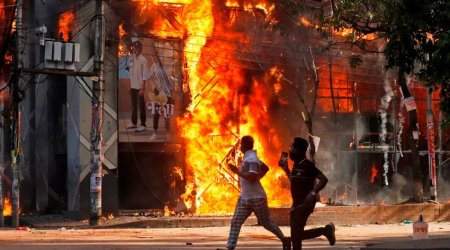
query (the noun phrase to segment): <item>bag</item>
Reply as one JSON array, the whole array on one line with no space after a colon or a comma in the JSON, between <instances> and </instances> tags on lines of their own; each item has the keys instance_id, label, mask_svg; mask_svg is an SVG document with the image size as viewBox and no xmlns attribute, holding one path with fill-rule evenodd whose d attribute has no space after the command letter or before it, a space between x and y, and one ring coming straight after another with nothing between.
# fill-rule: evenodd
<instances>
[{"instance_id":1,"label":"bag","mask_svg":"<svg viewBox=\"0 0 450 250\"><path fill-rule=\"evenodd\" d=\"M270 169L264 162L261 162L261 168L260 179L264 177Z\"/></svg>"}]
</instances>

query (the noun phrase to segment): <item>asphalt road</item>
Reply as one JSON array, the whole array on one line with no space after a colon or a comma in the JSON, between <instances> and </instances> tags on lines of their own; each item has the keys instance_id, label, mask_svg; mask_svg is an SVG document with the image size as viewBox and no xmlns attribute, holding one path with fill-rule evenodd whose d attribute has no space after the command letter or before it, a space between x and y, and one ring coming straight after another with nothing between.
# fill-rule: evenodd
<instances>
[{"instance_id":1,"label":"asphalt road","mask_svg":"<svg viewBox=\"0 0 450 250\"><path fill-rule=\"evenodd\" d=\"M79 229L61 228L56 230L28 229L23 230L9 229L0 229L0 249L60 250L77 249L154 249L174 250L195 249L224 249L229 231L229 227L207 227L203 228L121 229ZM359 249L369 247L383 246L376 249L415 249L415 246L422 246L417 249L438 249L437 245L446 246L450 249L450 222L443 222L439 223L430 223L429 230L430 240L420 241L412 241L412 224L368 225L338 226L336 230L337 242L335 246L331 247L326 239L322 237L304 242L304 249ZM240 236L237 249L266 249L281 249L281 244L275 236L261 227L257 226L243 226ZM289 236L289 227L282 227L282 231Z\"/></svg>"}]
</instances>

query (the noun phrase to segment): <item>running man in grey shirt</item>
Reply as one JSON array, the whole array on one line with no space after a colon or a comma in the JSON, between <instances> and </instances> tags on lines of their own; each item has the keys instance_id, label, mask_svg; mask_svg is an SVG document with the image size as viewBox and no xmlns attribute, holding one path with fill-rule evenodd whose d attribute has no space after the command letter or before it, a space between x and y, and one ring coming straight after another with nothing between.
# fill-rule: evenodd
<instances>
[{"instance_id":1,"label":"running man in grey shirt","mask_svg":"<svg viewBox=\"0 0 450 250\"><path fill-rule=\"evenodd\" d=\"M227 244L227 249L230 250L235 249L237 242L240 230L245 220L254 212L260 224L262 224L264 228L275 234L283 243L283 250L290 249L290 238L284 236L279 227L271 219L268 206L266 194L260 182L260 179L263 175L261 168L262 162L258 157L255 150L253 150L254 140L251 136L245 136L241 138L240 151L245 154L240 169L233 165L228 166L231 171L240 177L241 194L240 194L231 223L230 233Z\"/></svg>"}]
</instances>

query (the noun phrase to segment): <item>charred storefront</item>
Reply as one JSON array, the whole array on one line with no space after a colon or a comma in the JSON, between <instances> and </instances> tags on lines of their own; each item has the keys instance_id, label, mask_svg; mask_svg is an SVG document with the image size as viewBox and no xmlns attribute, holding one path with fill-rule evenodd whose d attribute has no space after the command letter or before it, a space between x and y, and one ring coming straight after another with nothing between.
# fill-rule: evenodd
<instances>
[{"instance_id":1,"label":"charred storefront","mask_svg":"<svg viewBox=\"0 0 450 250\"><path fill-rule=\"evenodd\" d=\"M119 163L119 197L121 209L130 210L146 208L159 209L166 207L176 208L180 195L184 193L184 143L177 133L177 119L184 114L188 97L182 91L183 70L182 51L182 40L175 38L162 39L150 34L142 34L138 37L122 33L122 45L119 57L119 114L118 127L119 153L118 157ZM132 57L130 49L137 43L143 44L142 54L148 61L148 70L149 78L145 88L144 96L146 117L145 122L146 127L144 131L139 131L137 126L132 126L132 104L130 100L130 69ZM139 125L142 119L137 119ZM124 23L120 29L124 29Z\"/></svg>"},{"instance_id":2,"label":"charred storefront","mask_svg":"<svg viewBox=\"0 0 450 250\"><path fill-rule=\"evenodd\" d=\"M269 1L236 1L208 0L150 1L116 0L106 7L105 102L103 128L103 213L114 213L120 210L165 210L172 213L225 214L232 212L239 193L238 179L225 166L230 162L238 163L240 158L236 146L241 135L253 135L259 155L271 168L262 181L271 207L281 207L290 205L289 182L277 165L280 153L287 150L293 136L314 137L318 167L331 179L322 195L323 202L336 205L375 204L397 204L408 201L412 187L411 151L406 135L408 120L407 109L416 108L418 112L420 162L426 193L428 189L427 104L427 90L413 79L409 79L409 87L416 101L404 100L396 80L396 71L386 71L384 56L379 53L363 53L358 66L353 68L349 58L362 51L345 45L324 49L324 42L310 21L310 14L304 13L298 18L288 16ZM91 168L90 142L92 83L91 77L43 76L33 75L24 99L23 122L24 143L23 158L24 180L22 202L24 211L62 210L84 215L89 211L89 175ZM92 32L90 28L94 1L79 1L64 6L49 0L45 6L38 0L29 9L37 23L44 24L50 33L72 35L58 39L80 43L80 60L74 65L78 71L89 71L93 66ZM449 130L440 127L439 95L433 92L431 104L434 124L438 180L438 197L441 202L450 200ZM146 81L145 89L133 88L131 76L137 61L136 51L137 47L146 62L142 75ZM28 46L27 65L38 65L42 57L40 46ZM374 36L365 36L369 47L381 51L385 42ZM336 44L352 30L332 31ZM28 37L35 37L30 28ZM5 181L4 190L10 189Z\"/></svg>"},{"instance_id":3,"label":"charred storefront","mask_svg":"<svg viewBox=\"0 0 450 250\"><path fill-rule=\"evenodd\" d=\"M167 70L170 79L179 79L179 96L174 106L177 111L175 141L166 141L163 155L170 155L173 147L181 150L168 158L175 159L162 168L164 174L156 172L166 187L173 186L173 173L179 174L176 191L167 191L166 198L182 189L181 196L162 202L148 184L144 184L156 200L147 204L155 208L161 208L162 204L172 204L169 209L183 208L202 214L217 214L231 212L239 189L236 178L227 171L225 163L238 160L234 146L240 135L251 134L256 138L258 150L272 167L271 172L263 182L271 187L267 190L272 207L289 205L288 185L276 165L278 157L293 136L313 136L320 140L317 157L320 166L331 178L330 184L323 194L323 202L334 204L396 204L408 201L412 187L411 151L406 136L408 103L402 99L402 94L396 82L396 71L386 71L384 57L378 53L365 53L359 67L352 67L349 58L359 51L354 48L343 46L324 51L323 42L308 20L308 12L296 21L279 14L270 2L208 1L198 5L188 1L130 4L124 1L114 7L129 10L120 15L121 44L126 48L132 39L160 41L157 54L165 60L173 60L170 64L179 66L174 75L172 68ZM426 119L419 121L420 156L425 193L429 188ZM448 156L447 131L435 125L436 151L440 176L445 176L445 160ZM426 117L426 90L421 84L410 79L409 83L420 117ZM292 31L285 33L265 26L276 21L287 22ZM439 124L438 94L434 92L431 103L435 124ZM382 49L384 42L372 35L364 37L371 48ZM448 200L447 181L439 179L441 200ZM166 158L162 155L151 156L143 152L143 156L150 164ZM352 32L351 30L334 31L336 41ZM137 17L128 13L143 13ZM157 149L162 147L150 142ZM129 206L136 208L131 200ZM173 46L174 40L180 43Z\"/></svg>"}]
</instances>

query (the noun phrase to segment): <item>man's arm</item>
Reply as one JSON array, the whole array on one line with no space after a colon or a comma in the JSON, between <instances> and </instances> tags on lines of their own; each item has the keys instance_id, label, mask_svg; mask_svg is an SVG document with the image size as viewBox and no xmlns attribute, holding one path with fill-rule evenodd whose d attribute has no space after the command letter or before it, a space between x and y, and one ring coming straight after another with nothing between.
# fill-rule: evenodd
<instances>
[{"instance_id":1,"label":"man's arm","mask_svg":"<svg viewBox=\"0 0 450 250\"><path fill-rule=\"evenodd\" d=\"M231 164L229 164L228 167L232 172L245 179L249 181L254 181L259 180L259 176L258 173L254 172L244 172L240 171L237 167ZM249 169L252 169L252 165L250 165ZM251 164L256 164L257 166L257 163L248 163Z\"/></svg>"},{"instance_id":2,"label":"man's arm","mask_svg":"<svg viewBox=\"0 0 450 250\"><path fill-rule=\"evenodd\" d=\"M316 178L320 181L316 182L316 183L314 187L313 192L317 193L323 189L326 185L328 182L328 178L322 173L320 173Z\"/></svg>"},{"instance_id":3,"label":"man's arm","mask_svg":"<svg viewBox=\"0 0 450 250\"><path fill-rule=\"evenodd\" d=\"M148 81L144 80L143 81L141 89L140 87L139 95L142 96L144 95L145 91L146 82Z\"/></svg>"},{"instance_id":4,"label":"man's arm","mask_svg":"<svg viewBox=\"0 0 450 250\"><path fill-rule=\"evenodd\" d=\"M271 169L263 162L261 162L260 169L260 171L258 175L260 180L262 178L267 174L267 172Z\"/></svg>"},{"instance_id":5,"label":"man's arm","mask_svg":"<svg viewBox=\"0 0 450 250\"><path fill-rule=\"evenodd\" d=\"M311 206L313 205L315 200L318 199L318 192L322 190L326 185L328 181L328 179L324 174L320 172L316 177L319 181L315 183L313 190L308 194L305 200L305 204L309 206Z\"/></svg>"},{"instance_id":6,"label":"man's arm","mask_svg":"<svg viewBox=\"0 0 450 250\"><path fill-rule=\"evenodd\" d=\"M287 177L289 180L290 182L291 180L291 173L288 166L288 162L286 161L285 165L281 166L280 166L285 173Z\"/></svg>"}]
</instances>

